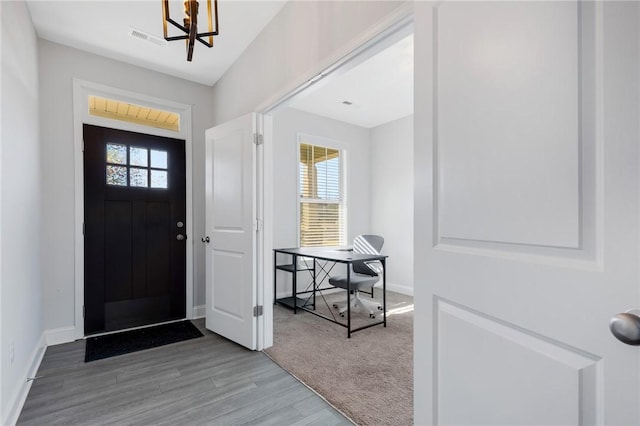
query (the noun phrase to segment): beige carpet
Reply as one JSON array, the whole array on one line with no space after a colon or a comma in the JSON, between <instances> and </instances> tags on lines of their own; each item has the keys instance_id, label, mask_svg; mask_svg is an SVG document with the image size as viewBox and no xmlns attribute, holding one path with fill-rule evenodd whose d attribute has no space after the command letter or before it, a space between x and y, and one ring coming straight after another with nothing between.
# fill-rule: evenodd
<instances>
[{"instance_id":1,"label":"beige carpet","mask_svg":"<svg viewBox=\"0 0 640 426\"><path fill-rule=\"evenodd\" d=\"M300 312L296 315L289 309L279 306L274 306L274 346L266 351L272 359L321 395L359 425L412 425L413 420L413 301L411 297L387 291L387 328L381 325L353 333L351 339L347 339L347 332L345 328L305 312ZM371 321L366 314L352 311L352 321L358 325ZM343 301L345 294L327 295L329 305L338 298ZM327 314L328 310L322 299L318 299L318 310Z\"/></svg>"}]
</instances>

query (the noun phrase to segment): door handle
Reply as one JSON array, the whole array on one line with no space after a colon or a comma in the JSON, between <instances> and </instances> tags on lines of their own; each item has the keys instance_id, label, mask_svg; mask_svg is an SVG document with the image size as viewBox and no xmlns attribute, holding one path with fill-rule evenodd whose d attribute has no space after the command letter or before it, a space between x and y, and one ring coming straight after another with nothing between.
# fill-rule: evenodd
<instances>
[{"instance_id":1,"label":"door handle","mask_svg":"<svg viewBox=\"0 0 640 426\"><path fill-rule=\"evenodd\" d=\"M207 237L201 238L201 241L204 243L210 243L210 239L209 236L205 236Z\"/></svg>"},{"instance_id":2,"label":"door handle","mask_svg":"<svg viewBox=\"0 0 640 426\"><path fill-rule=\"evenodd\" d=\"M631 345L640 345L640 309L631 309L625 312L617 314L611 318L609 326L612 333L616 338L624 343Z\"/></svg>"}]
</instances>

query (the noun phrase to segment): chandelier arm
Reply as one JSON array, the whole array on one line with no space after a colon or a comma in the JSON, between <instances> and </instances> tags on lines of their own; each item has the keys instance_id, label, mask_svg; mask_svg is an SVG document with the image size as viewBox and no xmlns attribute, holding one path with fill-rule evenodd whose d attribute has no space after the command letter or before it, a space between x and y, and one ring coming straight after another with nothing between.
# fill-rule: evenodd
<instances>
[{"instance_id":1,"label":"chandelier arm","mask_svg":"<svg viewBox=\"0 0 640 426\"><path fill-rule=\"evenodd\" d=\"M171 23L172 25L176 27L182 31L186 33L188 33L188 31L186 27L180 24L172 19L168 17L167 18L167 22Z\"/></svg>"},{"instance_id":2,"label":"chandelier arm","mask_svg":"<svg viewBox=\"0 0 640 426\"><path fill-rule=\"evenodd\" d=\"M189 36L187 35L183 35L179 36L165 37L165 40L170 41L181 40L185 40L189 38Z\"/></svg>"},{"instance_id":3,"label":"chandelier arm","mask_svg":"<svg viewBox=\"0 0 640 426\"><path fill-rule=\"evenodd\" d=\"M219 26L218 17L218 0L214 0L214 14L213 14L215 22L215 34L210 34L213 35L218 35ZM209 25L209 29L211 32L212 28L212 24L210 21ZM209 8L210 6L211 0L208 0L209 4ZM211 16L211 12L209 12L209 16Z\"/></svg>"},{"instance_id":4,"label":"chandelier arm","mask_svg":"<svg viewBox=\"0 0 640 426\"><path fill-rule=\"evenodd\" d=\"M213 45L206 41L201 38L199 34L197 37L196 35L196 40L200 42L206 46L210 48L214 46Z\"/></svg>"},{"instance_id":5,"label":"chandelier arm","mask_svg":"<svg viewBox=\"0 0 640 426\"><path fill-rule=\"evenodd\" d=\"M196 35L200 37L215 36L219 36L218 31L213 31L215 32L209 32L199 33Z\"/></svg>"}]
</instances>

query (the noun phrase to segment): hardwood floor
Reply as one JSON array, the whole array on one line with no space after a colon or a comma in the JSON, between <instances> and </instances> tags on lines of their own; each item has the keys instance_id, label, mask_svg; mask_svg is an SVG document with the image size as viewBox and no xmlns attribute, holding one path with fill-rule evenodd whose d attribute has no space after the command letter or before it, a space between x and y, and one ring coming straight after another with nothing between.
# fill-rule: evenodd
<instances>
[{"instance_id":1,"label":"hardwood floor","mask_svg":"<svg viewBox=\"0 0 640 426\"><path fill-rule=\"evenodd\" d=\"M88 363L84 363L85 340L47 348L45 355L18 421L18 425L100 425L107 424L130 425L173 425L196 424L233 425L251 424L278 425L348 425L353 424L306 387L260 352L250 351L204 329L204 320L194 321L205 337L152 349Z\"/></svg>"}]
</instances>

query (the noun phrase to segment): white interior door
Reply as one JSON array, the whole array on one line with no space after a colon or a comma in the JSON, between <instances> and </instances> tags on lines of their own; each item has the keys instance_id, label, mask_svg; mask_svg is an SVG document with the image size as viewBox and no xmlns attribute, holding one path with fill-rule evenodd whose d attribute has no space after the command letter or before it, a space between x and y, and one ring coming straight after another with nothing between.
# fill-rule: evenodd
<instances>
[{"instance_id":1,"label":"white interior door","mask_svg":"<svg viewBox=\"0 0 640 426\"><path fill-rule=\"evenodd\" d=\"M468 2L446 1L416 4L416 145L415 149L416 181L416 307L416 424L467 425L547 425L640 425L640 348L623 344L614 338L608 328L611 316L640 304L639 243L639 39L637 2Z\"/></svg>"},{"instance_id":2,"label":"white interior door","mask_svg":"<svg viewBox=\"0 0 640 426\"><path fill-rule=\"evenodd\" d=\"M206 130L206 236L209 240L206 246L206 328L251 349L256 349L256 319L253 314L253 308L256 304L256 230L254 226L256 215L256 146L253 141L256 120L254 113Z\"/></svg>"}]
</instances>

